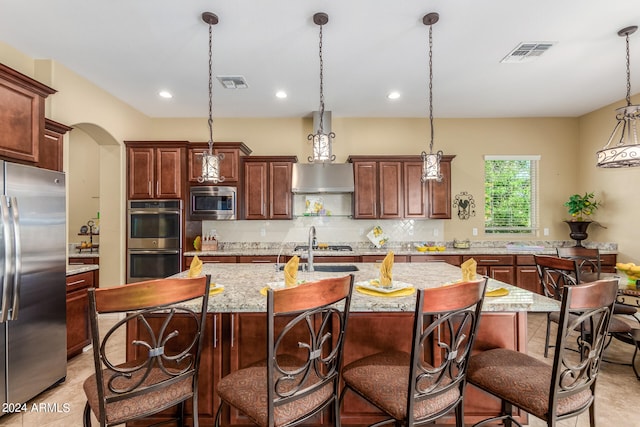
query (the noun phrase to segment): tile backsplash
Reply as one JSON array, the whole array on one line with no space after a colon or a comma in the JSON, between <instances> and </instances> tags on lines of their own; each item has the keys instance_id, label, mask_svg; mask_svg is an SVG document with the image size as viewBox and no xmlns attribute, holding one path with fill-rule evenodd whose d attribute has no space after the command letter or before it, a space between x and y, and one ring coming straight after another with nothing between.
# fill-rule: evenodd
<instances>
[{"instance_id":1,"label":"tile backsplash","mask_svg":"<svg viewBox=\"0 0 640 427\"><path fill-rule=\"evenodd\" d=\"M292 220L252 221L243 220L231 221L202 221L202 234L207 236L213 229L221 242L276 242L281 243L294 242L307 243L309 226L315 226L317 241L329 243L354 242L370 242L366 236L374 226L379 225L390 238L389 242L419 241L436 242L444 241L444 220L354 220L348 217L330 216L303 216Z\"/></svg>"}]
</instances>

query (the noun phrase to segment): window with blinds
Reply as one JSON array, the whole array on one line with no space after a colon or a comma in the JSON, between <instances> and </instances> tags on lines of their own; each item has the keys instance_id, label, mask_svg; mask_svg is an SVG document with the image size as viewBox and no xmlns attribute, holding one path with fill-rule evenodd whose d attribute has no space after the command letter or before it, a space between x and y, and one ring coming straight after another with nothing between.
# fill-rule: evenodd
<instances>
[{"instance_id":1,"label":"window with blinds","mask_svg":"<svg viewBox=\"0 0 640 427\"><path fill-rule=\"evenodd\" d=\"M507 233L533 234L537 229L537 181L538 165L540 156L485 156L485 233Z\"/></svg>"}]
</instances>

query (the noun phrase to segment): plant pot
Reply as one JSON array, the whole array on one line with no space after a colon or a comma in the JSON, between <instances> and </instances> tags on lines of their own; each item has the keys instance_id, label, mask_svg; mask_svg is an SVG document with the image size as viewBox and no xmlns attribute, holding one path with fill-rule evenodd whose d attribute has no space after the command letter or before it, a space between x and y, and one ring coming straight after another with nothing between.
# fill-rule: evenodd
<instances>
[{"instance_id":1,"label":"plant pot","mask_svg":"<svg viewBox=\"0 0 640 427\"><path fill-rule=\"evenodd\" d=\"M569 236L576 241L576 247L582 247L582 240L584 240L588 237L587 230L592 221L565 221L568 225L570 229L570 233Z\"/></svg>"}]
</instances>

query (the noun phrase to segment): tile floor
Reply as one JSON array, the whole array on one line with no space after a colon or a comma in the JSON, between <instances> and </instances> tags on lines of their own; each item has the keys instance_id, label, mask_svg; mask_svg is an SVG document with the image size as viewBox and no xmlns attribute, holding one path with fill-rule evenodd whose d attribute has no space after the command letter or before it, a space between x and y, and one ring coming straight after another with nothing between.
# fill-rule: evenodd
<instances>
[{"instance_id":1,"label":"tile floor","mask_svg":"<svg viewBox=\"0 0 640 427\"><path fill-rule=\"evenodd\" d=\"M86 352L68 361L67 380L61 385L43 393L28 404L29 409L35 403L57 404L61 409L67 403L70 411L50 412L30 412L5 416L0 418L0 426L11 427L69 427L82 425L82 414L85 402L81 384L93 370L92 353ZM596 399L597 425L604 427L614 426L619 427L640 427L640 382L636 378L630 366L605 363L597 386ZM537 357L543 358L545 327L545 314L530 314L528 324L529 352ZM611 359L628 361L632 359L633 350L631 346L615 341L606 353ZM561 422L558 427L589 427L588 414L583 414L579 417ZM529 422L532 427L546 426L541 420L530 416Z\"/></svg>"}]
</instances>

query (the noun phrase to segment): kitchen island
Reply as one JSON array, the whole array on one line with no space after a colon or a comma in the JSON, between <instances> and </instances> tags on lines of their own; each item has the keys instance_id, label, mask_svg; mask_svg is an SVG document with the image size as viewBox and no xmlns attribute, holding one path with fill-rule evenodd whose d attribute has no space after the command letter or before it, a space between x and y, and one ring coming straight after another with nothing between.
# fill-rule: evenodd
<instances>
[{"instance_id":1,"label":"kitchen island","mask_svg":"<svg viewBox=\"0 0 640 427\"><path fill-rule=\"evenodd\" d=\"M215 385L222 376L263 359L266 354L265 320L266 312L266 297L259 292L268 282L283 282L283 271L276 271L273 264L204 264L202 274L211 274L213 284L224 286L224 291L214 295L209 299L205 349L202 357L199 378L200 425L212 425L219 401L215 392ZM364 356L388 349L410 350L415 295L395 298L368 296L354 290L345 346L344 364ZM505 287L511 292L505 297L486 298L475 347L476 351L500 347L526 352L527 311L552 311L560 309L558 303L525 290L490 279L489 288ZM460 280L461 269L443 262L415 264L396 264L393 268L394 280L410 283L417 288L430 288ZM346 426L369 425L380 418L380 413L353 394L347 394L342 409L342 424ZM465 403L466 421L470 423L497 413L500 402L469 386ZM354 272L356 282L374 279L379 275L378 265L371 263L354 263L359 270ZM242 413L225 409L223 425L242 426L252 425ZM327 277L343 276L350 273L299 272L299 280L312 281ZM333 425L326 412L304 425ZM134 326L128 329L129 338L138 337L142 330ZM453 423L452 418L444 418L441 423ZM176 276L184 278L187 274L186 270Z\"/></svg>"}]
</instances>

